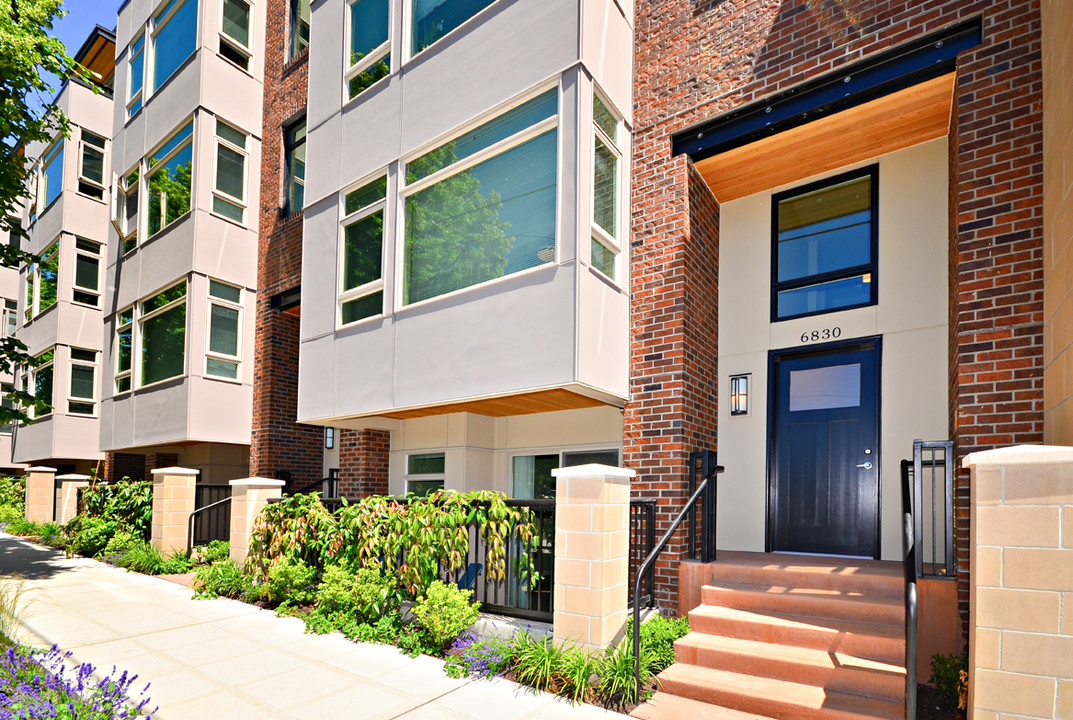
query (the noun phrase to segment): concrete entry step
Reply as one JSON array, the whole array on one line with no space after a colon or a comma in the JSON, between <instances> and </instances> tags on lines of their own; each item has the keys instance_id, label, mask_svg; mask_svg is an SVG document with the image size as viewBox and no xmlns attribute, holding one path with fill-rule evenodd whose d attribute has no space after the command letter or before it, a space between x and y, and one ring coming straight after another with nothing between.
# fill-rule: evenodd
<instances>
[{"instance_id":1,"label":"concrete entry step","mask_svg":"<svg viewBox=\"0 0 1073 720\"><path fill-rule=\"evenodd\" d=\"M675 643L678 662L660 674L661 689L648 709L643 704L634 715L654 720L685 717L683 701L706 704L737 713L770 718L904 718L905 660L903 573L901 564L846 558L723 552L709 568L711 581L693 593L702 603L688 613L692 632Z\"/></svg>"}]
</instances>

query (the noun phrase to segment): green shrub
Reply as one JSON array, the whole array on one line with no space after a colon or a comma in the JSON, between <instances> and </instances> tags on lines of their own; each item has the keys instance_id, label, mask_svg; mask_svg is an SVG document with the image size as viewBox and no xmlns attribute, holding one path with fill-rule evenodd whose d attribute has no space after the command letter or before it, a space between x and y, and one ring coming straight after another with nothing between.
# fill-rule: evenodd
<instances>
[{"instance_id":1,"label":"green shrub","mask_svg":"<svg viewBox=\"0 0 1073 720\"><path fill-rule=\"evenodd\" d=\"M120 529L109 540L103 551L102 555L120 555L134 548L147 543L141 537L129 531Z\"/></svg>"},{"instance_id":2,"label":"green shrub","mask_svg":"<svg viewBox=\"0 0 1073 720\"><path fill-rule=\"evenodd\" d=\"M193 565L185 553L180 551L174 553L169 557L165 559L157 574L162 575L180 574L189 572L193 569Z\"/></svg>"},{"instance_id":3,"label":"green shrub","mask_svg":"<svg viewBox=\"0 0 1073 720\"><path fill-rule=\"evenodd\" d=\"M150 537L152 525L152 506L153 484L150 480L134 482L125 477L120 483L112 485L94 481L83 490L80 514L87 517L104 518L116 522L119 527L146 539Z\"/></svg>"},{"instance_id":4,"label":"green shrub","mask_svg":"<svg viewBox=\"0 0 1073 720\"><path fill-rule=\"evenodd\" d=\"M20 508L9 505L0 505L0 523L7 523L24 517L24 511Z\"/></svg>"},{"instance_id":5,"label":"green shrub","mask_svg":"<svg viewBox=\"0 0 1073 720\"><path fill-rule=\"evenodd\" d=\"M5 529L10 534L24 537L29 536L37 536L40 531L41 525L35 522L27 520L21 517L13 520L8 523Z\"/></svg>"},{"instance_id":6,"label":"green shrub","mask_svg":"<svg viewBox=\"0 0 1073 720\"><path fill-rule=\"evenodd\" d=\"M316 598L316 568L298 559L289 558L270 567L268 571L266 600L276 603L301 604L310 603Z\"/></svg>"},{"instance_id":7,"label":"green shrub","mask_svg":"<svg viewBox=\"0 0 1073 720\"><path fill-rule=\"evenodd\" d=\"M381 618L375 623L371 624L361 623L343 629L344 635L349 639L356 642L364 642L380 644L393 644L398 641L401 629L401 617L397 614L389 614Z\"/></svg>"},{"instance_id":8,"label":"green shrub","mask_svg":"<svg viewBox=\"0 0 1073 720\"><path fill-rule=\"evenodd\" d=\"M432 582L422 596L418 597L412 608L413 615L417 623L428 635L433 644L441 651L445 645L456 637L476 620L479 614L479 604L469 602L473 592L469 590L460 590L455 584L448 584L438 580Z\"/></svg>"},{"instance_id":9,"label":"green shrub","mask_svg":"<svg viewBox=\"0 0 1073 720\"><path fill-rule=\"evenodd\" d=\"M222 597L235 598L243 598L251 602L260 598L260 587L254 586L250 577L244 573L241 567L233 561L229 559L198 568L193 583L195 597L204 598Z\"/></svg>"},{"instance_id":10,"label":"green shrub","mask_svg":"<svg viewBox=\"0 0 1073 720\"><path fill-rule=\"evenodd\" d=\"M25 477L0 477L0 506L8 508L15 508L20 515L24 512L25 490Z\"/></svg>"},{"instance_id":11,"label":"green shrub","mask_svg":"<svg viewBox=\"0 0 1073 720\"><path fill-rule=\"evenodd\" d=\"M95 556L104 550L117 528L117 522L99 517L92 517L78 516L64 527L69 539L66 547L70 553L88 556Z\"/></svg>"},{"instance_id":12,"label":"green shrub","mask_svg":"<svg viewBox=\"0 0 1073 720\"><path fill-rule=\"evenodd\" d=\"M933 683L943 698L949 710L954 711L961 707L960 699L966 682L962 674L964 672L967 678L968 662L968 654L956 655L946 655L936 652L931 661L932 673L929 682Z\"/></svg>"},{"instance_id":13,"label":"green shrub","mask_svg":"<svg viewBox=\"0 0 1073 720\"><path fill-rule=\"evenodd\" d=\"M686 635L690 630L687 617L672 619L657 615L642 623L640 637L642 651L647 652L653 664L653 672L658 673L675 662L674 641ZM632 648L633 636L633 620L631 615L627 622L627 632L624 642Z\"/></svg>"},{"instance_id":14,"label":"green shrub","mask_svg":"<svg viewBox=\"0 0 1073 720\"><path fill-rule=\"evenodd\" d=\"M67 541L62 527L52 522L46 522L38 526L38 534L39 540L44 544L53 547L63 548Z\"/></svg>"},{"instance_id":15,"label":"green shrub","mask_svg":"<svg viewBox=\"0 0 1073 720\"><path fill-rule=\"evenodd\" d=\"M206 562L211 563L227 560L230 556L230 545L229 541L219 540L212 540L203 550L203 556Z\"/></svg>"}]
</instances>

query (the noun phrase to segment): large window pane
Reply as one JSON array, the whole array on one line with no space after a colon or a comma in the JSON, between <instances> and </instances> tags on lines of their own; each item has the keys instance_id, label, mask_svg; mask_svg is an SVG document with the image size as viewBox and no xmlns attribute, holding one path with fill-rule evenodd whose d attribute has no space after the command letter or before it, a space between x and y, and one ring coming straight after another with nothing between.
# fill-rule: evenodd
<instances>
[{"instance_id":1,"label":"large window pane","mask_svg":"<svg viewBox=\"0 0 1073 720\"><path fill-rule=\"evenodd\" d=\"M218 145L217 178L216 186L218 190L238 199L244 199L244 178L245 156L224 145Z\"/></svg>"},{"instance_id":2,"label":"large window pane","mask_svg":"<svg viewBox=\"0 0 1073 720\"><path fill-rule=\"evenodd\" d=\"M491 4L495 0L413 0L412 9L412 43L411 54L416 54L429 46L484 8Z\"/></svg>"},{"instance_id":3,"label":"large window pane","mask_svg":"<svg viewBox=\"0 0 1073 720\"><path fill-rule=\"evenodd\" d=\"M870 275L862 275L777 292L777 307L779 317L789 317L867 304L871 298Z\"/></svg>"},{"instance_id":4,"label":"large window pane","mask_svg":"<svg viewBox=\"0 0 1073 720\"><path fill-rule=\"evenodd\" d=\"M95 390L95 371L93 366L75 364L71 366L71 379L70 396L75 398L86 399L93 399Z\"/></svg>"},{"instance_id":5,"label":"large window pane","mask_svg":"<svg viewBox=\"0 0 1073 720\"><path fill-rule=\"evenodd\" d=\"M225 355L237 356L238 352L239 309L212 304L211 309L211 317L209 351Z\"/></svg>"},{"instance_id":6,"label":"large window pane","mask_svg":"<svg viewBox=\"0 0 1073 720\"><path fill-rule=\"evenodd\" d=\"M40 268L40 278L39 291L38 312L43 312L56 303L58 286L59 250L58 244L54 244L43 253Z\"/></svg>"},{"instance_id":7,"label":"large window pane","mask_svg":"<svg viewBox=\"0 0 1073 720\"><path fill-rule=\"evenodd\" d=\"M285 135L286 159L286 201L288 214L292 214L301 210L304 206L304 189L306 124L304 119L286 130Z\"/></svg>"},{"instance_id":8,"label":"large window pane","mask_svg":"<svg viewBox=\"0 0 1073 720\"><path fill-rule=\"evenodd\" d=\"M144 44L145 36L141 35L130 45L130 62L129 66L130 74L129 83L130 91L127 99L133 99L141 94L143 85L144 71ZM139 99L130 105L129 113L133 116L140 108L143 102Z\"/></svg>"},{"instance_id":9,"label":"large window pane","mask_svg":"<svg viewBox=\"0 0 1073 720\"><path fill-rule=\"evenodd\" d=\"M117 330L118 349L117 347L117 372L122 373L131 370L132 342L132 326L128 325Z\"/></svg>"},{"instance_id":10,"label":"large window pane","mask_svg":"<svg viewBox=\"0 0 1073 720\"><path fill-rule=\"evenodd\" d=\"M81 165L81 176L85 179L99 185L104 185L104 150L106 142L103 138L82 129L81 134L83 142Z\"/></svg>"},{"instance_id":11,"label":"large window pane","mask_svg":"<svg viewBox=\"0 0 1073 720\"><path fill-rule=\"evenodd\" d=\"M42 167L42 176L41 180L44 184L43 194L44 204L46 208L51 205L53 201L57 199L63 190L63 141L60 141L51 151L44 161Z\"/></svg>"},{"instance_id":12,"label":"large window pane","mask_svg":"<svg viewBox=\"0 0 1073 720\"><path fill-rule=\"evenodd\" d=\"M617 158L613 151L604 144L600 139L595 139L594 212L594 221L612 237L617 237Z\"/></svg>"},{"instance_id":13,"label":"large window pane","mask_svg":"<svg viewBox=\"0 0 1073 720\"><path fill-rule=\"evenodd\" d=\"M197 0L173 0L157 17L158 26L154 36L152 82L152 91L156 90L174 74L182 64L196 49L197 23ZM175 13L168 18L168 13L175 9Z\"/></svg>"},{"instance_id":14,"label":"large window pane","mask_svg":"<svg viewBox=\"0 0 1073 720\"><path fill-rule=\"evenodd\" d=\"M364 71L349 80L349 95L353 97L389 73L391 60L382 47L388 40L390 17L390 0L356 0L350 4L350 54L347 68L361 65L365 67ZM380 57L374 61L369 55L378 50Z\"/></svg>"},{"instance_id":15,"label":"large window pane","mask_svg":"<svg viewBox=\"0 0 1073 720\"><path fill-rule=\"evenodd\" d=\"M50 364L38 367L34 372L34 390L33 394L36 399L47 404L51 405L53 401L53 366L50 362ZM51 409L44 411L40 409L35 411L35 415L39 416L51 413Z\"/></svg>"},{"instance_id":16,"label":"large window pane","mask_svg":"<svg viewBox=\"0 0 1073 720\"><path fill-rule=\"evenodd\" d=\"M445 472L445 453L427 453L425 454L416 454L407 456L407 474L441 474Z\"/></svg>"},{"instance_id":17,"label":"large window pane","mask_svg":"<svg viewBox=\"0 0 1073 720\"><path fill-rule=\"evenodd\" d=\"M288 50L288 59L295 57L309 46L310 14L310 0L291 0L291 35Z\"/></svg>"},{"instance_id":18,"label":"large window pane","mask_svg":"<svg viewBox=\"0 0 1073 720\"><path fill-rule=\"evenodd\" d=\"M250 6L243 0L224 0L222 29L225 34L237 41L247 49L250 45L249 40Z\"/></svg>"},{"instance_id":19,"label":"large window pane","mask_svg":"<svg viewBox=\"0 0 1073 720\"><path fill-rule=\"evenodd\" d=\"M170 140L162 148L149 158L150 169L148 175L149 197L148 233L150 237L169 225L190 210L192 163L192 122Z\"/></svg>"},{"instance_id":20,"label":"large window pane","mask_svg":"<svg viewBox=\"0 0 1073 720\"><path fill-rule=\"evenodd\" d=\"M539 265L553 259L555 242L557 133L553 130L407 197L405 203L406 231L405 236L404 303L413 303ZM439 151L451 154L451 144L446 144Z\"/></svg>"},{"instance_id":21,"label":"large window pane","mask_svg":"<svg viewBox=\"0 0 1073 720\"><path fill-rule=\"evenodd\" d=\"M186 305L184 303L142 322L142 332L141 371L142 384L149 384L172 377L182 375L184 366Z\"/></svg>"},{"instance_id":22,"label":"large window pane","mask_svg":"<svg viewBox=\"0 0 1073 720\"><path fill-rule=\"evenodd\" d=\"M558 454L514 457L512 463L512 497L516 499L555 499L556 482L550 471L559 468L559 458Z\"/></svg>"},{"instance_id":23,"label":"large window pane","mask_svg":"<svg viewBox=\"0 0 1073 720\"><path fill-rule=\"evenodd\" d=\"M381 277L382 241L383 235L383 214L381 210L347 226L345 232L343 266L343 291L358 287Z\"/></svg>"}]
</instances>

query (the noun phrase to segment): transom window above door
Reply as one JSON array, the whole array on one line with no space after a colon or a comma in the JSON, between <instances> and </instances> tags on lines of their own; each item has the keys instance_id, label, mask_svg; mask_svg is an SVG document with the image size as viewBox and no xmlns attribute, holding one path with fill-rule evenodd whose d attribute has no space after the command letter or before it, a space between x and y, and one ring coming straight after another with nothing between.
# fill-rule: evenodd
<instances>
[{"instance_id":1,"label":"transom window above door","mask_svg":"<svg viewBox=\"0 0 1073 720\"><path fill-rule=\"evenodd\" d=\"M772 321L776 321L876 304L877 208L878 166L841 175L773 196Z\"/></svg>"}]
</instances>

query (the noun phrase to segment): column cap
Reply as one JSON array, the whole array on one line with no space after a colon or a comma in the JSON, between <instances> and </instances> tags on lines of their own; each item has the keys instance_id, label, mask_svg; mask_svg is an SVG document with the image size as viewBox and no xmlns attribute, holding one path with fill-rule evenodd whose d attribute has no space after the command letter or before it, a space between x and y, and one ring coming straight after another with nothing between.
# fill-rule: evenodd
<instances>
[{"instance_id":1,"label":"column cap","mask_svg":"<svg viewBox=\"0 0 1073 720\"><path fill-rule=\"evenodd\" d=\"M287 483L283 480L257 477L252 477L248 478L242 478L229 481L229 484L233 487L277 487L281 488Z\"/></svg>"},{"instance_id":2,"label":"column cap","mask_svg":"<svg viewBox=\"0 0 1073 720\"><path fill-rule=\"evenodd\" d=\"M26 468L26 472L35 472L52 473L56 473L58 469L44 466L34 466Z\"/></svg>"},{"instance_id":3,"label":"column cap","mask_svg":"<svg viewBox=\"0 0 1073 720\"><path fill-rule=\"evenodd\" d=\"M91 479L90 475L72 473L70 474L60 475L56 477L57 480L74 481L87 481Z\"/></svg>"},{"instance_id":4,"label":"column cap","mask_svg":"<svg viewBox=\"0 0 1073 720\"><path fill-rule=\"evenodd\" d=\"M554 478L607 478L629 480L636 476L636 471L628 468L616 467L595 463L554 469L550 472Z\"/></svg>"},{"instance_id":5,"label":"column cap","mask_svg":"<svg viewBox=\"0 0 1073 720\"><path fill-rule=\"evenodd\" d=\"M962 467L969 468L979 465L1012 465L1054 463L1068 463L1073 462L1073 447L1038 445L1019 445L971 453L964 458Z\"/></svg>"},{"instance_id":6,"label":"column cap","mask_svg":"<svg viewBox=\"0 0 1073 720\"><path fill-rule=\"evenodd\" d=\"M151 474L155 475L195 476L198 475L200 471L195 469L176 467L170 467L166 468L160 468L151 470Z\"/></svg>"}]
</instances>

